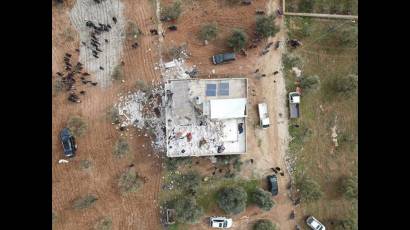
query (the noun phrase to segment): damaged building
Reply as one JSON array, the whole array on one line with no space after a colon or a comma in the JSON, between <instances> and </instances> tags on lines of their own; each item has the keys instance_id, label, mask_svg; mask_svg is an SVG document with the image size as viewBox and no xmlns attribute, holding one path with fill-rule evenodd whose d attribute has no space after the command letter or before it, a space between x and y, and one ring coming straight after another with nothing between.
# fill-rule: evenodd
<instances>
[{"instance_id":1,"label":"damaged building","mask_svg":"<svg viewBox=\"0 0 410 230\"><path fill-rule=\"evenodd\" d=\"M166 151L168 157L201 156L206 156L236 154L242 154L246 152L246 128L247 106L247 78L230 78L228 79L197 79L169 80L165 85L166 141Z\"/></svg>"}]
</instances>

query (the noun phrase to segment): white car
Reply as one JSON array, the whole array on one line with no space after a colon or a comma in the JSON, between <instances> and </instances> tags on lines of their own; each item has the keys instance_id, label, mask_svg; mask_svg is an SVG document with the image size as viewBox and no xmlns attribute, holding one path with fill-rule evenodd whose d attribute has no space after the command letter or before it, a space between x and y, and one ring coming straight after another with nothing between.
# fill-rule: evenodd
<instances>
[{"instance_id":1,"label":"white car","mask_svg":"<svg viewBox=\"0 0 410 230\"><path fill-rule=\"evenodd\" d=\"M219 228L224 229L232 227L233 222L232 219L223 217L210 217L210 226L213 228Z\"/></svg>"},{"instance_id":2,"label":"white car","mask_svg":"<svg viewBox=\"0 0 410 230\"><path fill-rule=\"evenodd\" d=\"M307 225L312 229L315 230L325 230L325 226L321 223L315 218L313 216L309 216L306 220Z\"/></svg>"}]
</instances>

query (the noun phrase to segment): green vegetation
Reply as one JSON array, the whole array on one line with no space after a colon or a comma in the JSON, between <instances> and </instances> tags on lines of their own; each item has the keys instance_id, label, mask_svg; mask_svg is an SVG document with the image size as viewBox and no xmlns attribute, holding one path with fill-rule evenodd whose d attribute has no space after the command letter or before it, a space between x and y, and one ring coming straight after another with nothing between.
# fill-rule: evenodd
<instances>
[{"instance_id":1,"label":"green vegetation","mask_svg":"<svg viewBox=\"0 0 410 230\"><path fill-rule=\"evenodd\" d=\"M150 89L150 88L145 81L141 80L137 80L136 83L136 88L144 92L148 92Z\"/></svg>"},{"instance_id":2,"label":"green vegetation","mask_svg":"<svg viewBox=\"0 0 410 230\"><path fill-rule=\"evenodd\" d=\"M130 168L129 168L121 175L119 179L118 186L120 193L124 195L124 194L136 191L143 185L143 181L141 179L137 174L136 170L132 167Z\"/></svg>"},{"instance_id":3,"label":"green vegetation","mask_svg":"<svg viewBox=\"0 0 410 230\"><path fill-rule=\"evenodd\" d=\"M54 224L57 219L57 216L55 212L53 210L52 213L52 223Z\"/></svg>"},{"instance_id":4,"label":"green vegetation","mask_svg":"<svg viewBox=\"0 0 410 230\"><path fill-rule=\"evenodd\" d=\"M166 157L165 160L166 169L170 171L174 171L177 170L178 166L183 165L191 165L192 163L192 157L176 157L174 158Z\"/></svg>"},{"instance_id":5,"label":"green vegetation","mask_svg":"<svg viewBox=\"0 0 410 230\"><path fill-rule=\"evenodd\" d=\"M267 192L260 188L258 188L252 193L251 197L251 201L257 205L260 208L265 211L269 211L274 205L275 204L273 200L272 201L272 197L271 193Z\"/></svg>"},{"instance_id":6,"label":"green vegetation","mask_svg":"<svg viewBox=\"0 0 410 230\"><path fill-rule=\"evenodd\" d=\"M84 170L90 168L92 164L91 165L91 161L87 160L81 160L80 163L80 169Z\"/></svg>"},{"instance_id":7,"label":"green vegetation","mask_svg":"<svg viewBox=\"0 0 410 230\"><path fill-rule=\"evenodd\" d=\"M67 126L68 128L72 133L75 137L80 137L84 135L88 127L87 123L80 117L76 116L72 116L74 117L70 117L67 123Z\"/></svg>"},{"instance_id":8,"label":"green vegetation","mask_svg":"<svg viewBox=\"0 0 410 230\"><path fill-rule=\"evenodd\" d=\"M115 124L119 124L120 122L120 117L119 112L117 107L113 106L109 108L107 112L107 116L111 123Z\"/></svg>"},{"instance_id":9,"label":"green vegetation","mask_svg":"<svg viewBox=\"0 0 410 230\"><path fill-rule=\"evenodd\" d=\"M60 92L64 89L64 84L61 79L56 79L53 85L53 93L56 94Z\"/></svg>"},{"instance_id":10,"label":"green vegetation","mask_svg":"<svg viewBox=\"0 0 410 230\"><path fill-rule=\"evenodd\" d=\"M288 150L290 156L295 158L293 179L296 183L296 188L300 189L302 201L301 208L301 215L307 215L311 213L317 213L315 217L324 220L342 220L349 219L351 214L357 212L356 206L351 204L357 199L350 200L348 195L339 196L344 192L338 191L339 180L341 176L346 175L356 176L357 164L357 74L357 24L349 20L333 20L298 17L289 17L284 19L288 30L288 37L302 42L301 46L295 49L291 49L283 56L284 74L287 92L295 91L296 86L295 82L299 80L302 93L299 118L290 120L289 125L289 133L291 137ZM337 127L337 137L339 146L335 147L331 136L333 127ZM298 67L302 72L301 78L297 79L291 67ZM351 193L355 194L354 189L350 189ZM345 44L341 40L346 40Z\"/></svg>"},{"instance_id":11,"label":"green vegetation","mask_svg":"<svg viewBox=\"0 0 410 230\"><path fill-rule=\"evenodd\" d=\"M130 21L127 23L126 34L127 39L131 40L135 41L134 42L138 40L139 36L142 35L142 32L134 22Z\"/></svg>"},{"instance_id":12,"label":"green vegetation","mask_svg":"<svg viewBox=\"0 0 410 230\"><path fill-rule=\"evenodd\" d=\"M217 202L218 206L228 214L237 214L245 210L247 201L247 194L245 190L241 187L228 187L220 190L217 195Z\"/></svg>"},{"instance_id":13,"label":"green vegetation","mask_svg":"<svg viewBox=\"0 0 410 230\"><path fill-rule=\"evenodd\" d=\"M161 12L161 19L165 20L166 21L175 20L179 17L182 12L181 2L177 0L170 6L164 7Z\"/></svg>"},{"instance_id":14,"label":"green vegetation","mask_svg":"<svg viewBox=\"0 0 410 230\"><path fill-rule=\"evenodd\" d=\"M98 199L94 195L90 194L83 197L81 197L77 199L73 202L73 208L78 210L87 208L94 204Z\"/></svg>"},{"instance_id":15,"label":"green vegetation","mask_svg":"<svg viewBox=\"0 0 410 230\"><path fill-rule=\"evenodd\" d=\"M323 193L321 190L320 186L317 182L310 178L301 178L297 180L296 185L300 190L302 201L309 202L317 201L318 200L322 197Z\"/></svg>"},{"instance_id":16,"label":"green vegetation","mask_svg":"<svg viewBox=\"0 0 410 230\"><path fill-rule=\"evenodd\" d=\"M191 193L195 194L200 184L201 180L201 176L195 171L190 171L190 172L180 175L178 174L174 175L173 178L177 187L182 190L186 193Z\"/></svg>"},{"instance_id":17,"label":"green vegetation","mask_svg":"<svg viewBox=\"0 0 410 230\"><path fill-rule=\"evenodd\" d=\"M276 227L270 220L266 219L260 219L262 220L258 220L253 226L253 230L274 230L278 229Z\"/></svg>"},{"instance_id":18,"label":"green vegetation","mask_svg":"<svg viewBox=\"0 0 410 230\"><path fill-rule=\"evenodd\" d=\"M271 15L265 16L257 17L256 22L256 33L262 37L264 38L276 36L275 35L278 31L279 33L279 28L276 27L274 23L275 17L272 13Z\"/></svg>"},{"instance_id":19,"label":"green vegetation","mask_svg":"<svg viewBox=\"0 0 410 230\"><path fill-rule=\"evenodd\" d=\"M346 176L342 176L340 179L340 186L339 191L349 200L354 200L358 198L358 185L357 176L350 177Z\"/></svg>"},{"instance_id":20,"label":"green vegetation","mask_svg":"<svg viewBox=\"0 0 410 230\"><path fill-rule=\"evenodd\" d=\"M203 214L203 209L199 206L197 204L195 198L188 196L181 196L176 199L171 201L166 204L167 208L174 208L176 212L176 219L178 222L192 224L196 223Z\"/></svg>"},{"instance_id":21,"label":"green vegetation","mask_svg":"<svg viewBox=\"0 0 410 230\"><path fill-rule=\"evenodd\" d=\"M126 139L122 138L119 138L115 144L113 151L113 153L116 157L121 158L127 154L130 150L129 145Z\"/></svg>"},{"instance_id":22,"label":"green vegetation","mask_svg":"<svg viewBox=\"0 0 410 230\"><path fill-rule=\"evenodd\" d=\"M204 25L201 29L199 33L199 38L202 40L206 40L210 41L215 39L217 36L218 32L218 28L216 23L212 23L210 24Z\"/></svg>"},{"instance_id":23,"label":"green vegetation","mask_svg":"<svg viewBox=\"0 0 410 230\"><path fill-rule=\"evenodd\" d=\"M125 76L124 77L124 73L123 70L122 65L117 65L114 69L113 71L112 78L113 79L117 81L122 80L123 80Z\"/></svg>"},{"instance_id":24,"label":"green vegetation","mask_svg":"<svg viewBox=\"0 0 410 230\"><path fill-rule=\"evenodd\" d=\"M246 44L248 40L248 37L245 32L241 29L233 29L232 35L231 36L228 40L228 45L229 47L234 49L234 51L238 51L245 47Z\"/></svg>"},{"instance_id":25,"label":"green vegetation","mask_svg":"<svg viewBox=\"0 0 410 230\"><path fill-rule=\"evenodd\" d=\"M96 222L95 227L94 225L94 230L111 230L112 228L112 221L110 217L104 217L102 218Z\"/></svg>"},{"instance_id":26,"label":"green vegetation","mask_svg":"<svg viewBox=\"0 0 410 230\"><path fill-rule=\"evenodd\" d=\"M337 14L353 15L357 15L358 7L358 0L291 0L286 2L286 7L288 12L314 13Z\"/></svg>"}]
</instances>

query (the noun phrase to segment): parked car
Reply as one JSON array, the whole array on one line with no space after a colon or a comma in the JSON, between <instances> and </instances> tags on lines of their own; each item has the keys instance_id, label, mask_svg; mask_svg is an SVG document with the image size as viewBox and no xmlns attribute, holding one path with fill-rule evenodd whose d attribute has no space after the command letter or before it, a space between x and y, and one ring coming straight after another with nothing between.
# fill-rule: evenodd
<instances>
[{"instance_id":1,"label":"parked car","mask_svg":"<svg viewBox=\"0 0 410 230\"><path fill-rule=\"evenodd\" d=\"M70 157L74 157L77 146L75 143L75 139L68 128L63 128L63 129L60 133L60 138L63 146L64 154L65 156Z\"/></svg>"},{"instance_id":2,"label":"parked car","mask_svg":"<svg viewBox=\"0 0 410 230\"><path fill-rule=\"evenodd\" d=\"M307 225L312 229L315 230L325 230L325 226L321 223L315 218L313 216L309 216L306 220Z\"/></svg>"},{"instance_id":3,"label":"parked car","mask_svg":"<svg viewBox=\"0 0 410 230\"><path fill-rule=\"evenodd\" d=\"M231 228L233 223L232 219L224 217L210 217L210 226L213 228L219 228L224 229Z\"/></svg>"},{"instance_id":4,"label":"parked car","mask_svg":"<svg viewBox=\"0 0 410 230\"><path fill-rule=\"evenodd\" d=\"M235 54L236 53L225 53L223 54L218 54L213 56L212 59L213 64L218 65L216 64L220 64L226 62L232 61L236 59Z\"/></svg>"},{"instance_id":5,"label":"parked car","mask_svg":"<svg viewBox=\"0 0 410 230\"><path fill-rule=\"evenodd\" d=\"M276 196L278 193L278 189L277 176L275 175L270 175L267 177L268 181L269 189L273 196Z\"/></svg>"}]
</instances>

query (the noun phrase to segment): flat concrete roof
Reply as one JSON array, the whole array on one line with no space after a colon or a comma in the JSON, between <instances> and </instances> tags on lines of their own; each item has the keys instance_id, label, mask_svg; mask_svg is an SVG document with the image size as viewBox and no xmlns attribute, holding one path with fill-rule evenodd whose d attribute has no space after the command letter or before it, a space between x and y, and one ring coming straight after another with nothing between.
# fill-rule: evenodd
<instances>
[{"instance_id":1,"label":"flat concrete roof","mask_svg":"<svg viewBox=\"0 0 410 230\"><path fill-rule=\"evenodd\" d=\"M201 79L169 80L165 85L166 97L165 102L166 124L167 152L167 157L198 156L224 155L231 154L242 154L246 152L246 121L244 116L239 116L238 114L247 114L246 110L247 90L247 78L225 78L223 79ZM211 116L212 111L211 104L213 100L222 102L217 105L219 116L211 120ZM228 101L220 99L241 99L239 100L231 100L239 106L226 106L225 111L223 104ZM245 108L245 111L231 111L236 108L241 109Z\"/></svg>"}]
</instances>

